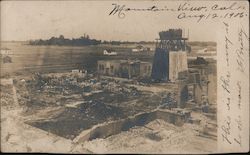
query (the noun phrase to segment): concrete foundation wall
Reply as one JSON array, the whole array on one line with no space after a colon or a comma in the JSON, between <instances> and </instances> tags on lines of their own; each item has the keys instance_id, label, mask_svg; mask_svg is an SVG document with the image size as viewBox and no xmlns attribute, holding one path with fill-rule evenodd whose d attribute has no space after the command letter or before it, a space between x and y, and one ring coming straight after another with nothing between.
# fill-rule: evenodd
<instances>
[{"instance_id":1,"label":"concrete foundation wall","mask_svg":"<svg viewBox=\"0 0 250 155\"><path fill-rule=\"evenodd\" d=\"M123 131L126 131L135 126L143 126L148 123L156 119L161 119L167 122L174 124L178 126L182 126L185 122L186 118L185 114L179 114L174 112L170 110L157 110L150 112L146 113L142 113L129 118L111 122L106 123L98 125L95 126L90 129L83 131L80 135L76 137L73 141L76 142L91 140L97 138L105 138L109 136L117 134Z\"/></svg>"},{"instance_id":2,"label":"concrete foundation wall","mask_svg":"<svg viewBox=\"0 0 250 155\"><path fill-rule=\"evenodd\" d=\"M143 77L150 77L151 75L152 64L150 63L141 63L140 66L140 76Z\"/></svg>"},{"instance_id":3,"label":"concrete foundation wall","mask_svg":"<svg viewBox=\"0 0 250 155\"><path fill-rule=\"evenodd\" d=\"M178 78L179 73L183 72L188 70L187 59L187 53L184 51L170 51L169 54L169 80L173 82L177 80Z\"/></svg>"},{"instance_id":4,"label":"concrete foundation wall","mask_svg":"<svg viewBox=\"0 0 250 155\"><path fill-rule=\"evenodd\" d=\"M145 77L150 77L151 73L152 65L150 62L138 62L132 61L130 62L126 60L114 61L105 61L101 60L97 62L97 68L98 74L102 75L120 77L127 78L140 77L138 76Z\"/></svg>"},{"instance_id":5,"label":"concrete foundation wall","mask_svg":"<svg viewBox=\"0 0 250 155\"><path fill-rule=\"evenodd\" d=\"M98 68L97 69L99 74L106 75L113 75L113 76L117 74L119 71L120 67L120 63L118 62L101 61L100 61L98 61L98 66L97 64Z\"/></svg>"}]
</instances>

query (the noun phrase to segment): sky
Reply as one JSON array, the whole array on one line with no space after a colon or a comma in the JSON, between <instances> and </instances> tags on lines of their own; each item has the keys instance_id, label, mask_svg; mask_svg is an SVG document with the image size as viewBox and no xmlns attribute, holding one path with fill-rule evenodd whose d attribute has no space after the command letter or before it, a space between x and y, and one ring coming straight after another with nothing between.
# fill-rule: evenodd
<instances>
[{"instance_id":1,"label":"sky","mask_svg":"<svg viewBox=\"0 0 250 155\"><path fill-rule=\"evenodd\" d=\"M154 41L158 36L158 31L166 30L170 28L181 28L189 31L189 40L194 41L215 41L215 34L216 22L202 22L198 23L194 20L176 20L176 14L167 12L129 12L124 19L120 19L116 16L109 16L110 11L113 9L112 3L123 4L130 7L140 8L147 8L154 5L161 6L175 7L179 5L177 2L165 1L158 2L154 1L142 1L138 2L128 1L106 1L102 2L98 1L1 1L1 40L6 41L23 41L33 39L48 39L54 36L64 35L67 38L77 38L84 35L84 33L88 34L91 38L103 40L139 41Z\"/></svg>"}]
</instances>

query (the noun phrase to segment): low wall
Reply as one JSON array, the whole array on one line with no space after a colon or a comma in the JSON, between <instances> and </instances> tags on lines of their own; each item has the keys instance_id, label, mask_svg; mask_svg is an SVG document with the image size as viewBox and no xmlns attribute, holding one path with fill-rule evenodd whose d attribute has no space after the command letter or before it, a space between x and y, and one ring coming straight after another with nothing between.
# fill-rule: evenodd
<instances>
[{"instance_id":1,"label":"low wall","mask_svg":"<svg viewBox=\"0 0 250 155\"><path fill-rule=\"evenodd\" d=\"M185 122L188 119L186 118L190 115L179 113L174 112L176 111L166 110L156 110L149 112L145 113L141 113L129 118L116 121L109 122L97 125L92 127L91 129L85 130L72 141L75 142L80 142L85 141L92 140L96 138L105 138L112 135L118 134L123 131L126 131L135 126L143 126L148 123L156 119L161 119L169 123L170 123L174 124L178 126L182 126Z\"/></svg>"}]
</instances>

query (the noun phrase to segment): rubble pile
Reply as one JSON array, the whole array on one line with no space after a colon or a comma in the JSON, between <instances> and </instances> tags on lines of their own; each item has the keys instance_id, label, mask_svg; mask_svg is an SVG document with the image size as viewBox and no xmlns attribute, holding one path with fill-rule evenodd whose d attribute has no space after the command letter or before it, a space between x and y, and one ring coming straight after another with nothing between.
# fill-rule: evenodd
<instances>
[{"instance_id":1,"label":"rubble pile","mask_svg":"<svg viewBox=\"0 0 250 155\"><path fill-rule=\"evenodd\" d=\"M44 120L34 120L26 123L58 135L69 139L73 139L82 131L90 128L94 125L110 120L116 120L122 118L126 117L125 116L120 108L110 106L103 103L99 101L90 101L92 102L87 102L80 105L79 108L64 108L64 109L61 113L54 117L50 119Z\"/></svg>"},{"instance_id":2,"label":"rubble pile","mask_svg":"<svg viewBox=\"0 0 250 155\"><path fill-rule=\"evenodd\" d=\"M157 108L172 108L176 106L176 94L173 92L164 92L152 93L146 89L144 90L137 87L135 85L114 79L110 79L87 78L89 77L80 78L76 76L68 74L55 74L35 74L32 78L15 80L14 83L17 89L19 102L27 108L26 115L30 110L33 114L40 111L44 118L36 118L28 120L26 123L44 130L69 139L73 139L77 136L84 130L89 129L95 125L109 121L113 121L133 116L139 113L150 111ZM162 140L156 135L150 133L146 135L146 137L153 140ZM58 108L57 112L52 112L50 113L45 111L43 113L42 109L48 109L49 112L49 108Z\"/></svg>"},{"instance_id":3,"label":"rubble pile","mask_svg":"<svg viewBox=\"0 0 250 155\"><path fill-rule=\"evenodd\" d=\"M121 152L128 153L145 153L160 154L164 152L167 152L175 154L180 154L189 150L190 152L197 153L197 151L207 153L211 152L211 150L215 149L217 144L215 140L204 137L199 136L198 126L191 124L186 124L182 127L179 127L172 124L166 122L160 119L157 119L141 127L136 126L127 131L121 133L116 135L113 135L105 139L95 139L91 141L85 143L85 148L96 153L117 153ZM201 147L197 147L198 143Z\"/></svg>"},{"instance_id":4,"label":"rubble pile","mask_svg":"<svg viewBox=\"0 0 250 155\"><path fill-rule=\"evenodd\" d=\"M19 102L28 109L24 112L27 114L33 114L40 111L45 108L47 109L52 108L59 108L60 112L56 114L44 112L44 119L37 119L35 118L26 122L31 125L58 135L67 138L72 139L82 131L90 128L94 125L111 120L116 120L130 116L146 109L136 105L133 101L148 95L149 94L144 94L135 87L124 84L123 82L112 79L103 79L99 80L94 78L87 78L87 77L79 79L77 76L73 76L69 74L58 74L36 74L31 78L15 80L15 85L17 88ZM143 105L142 99L139 105Z\"/></svg>"},{"instance_id":5,"label":"rubble pile","mask_svg":"<svg viewBox=\"0 0 250 155\"><path fill-rule=\"evenodd\" d=\"M91 83L87 81L81 82L77 82L77 77L72 76L65 74L59 76L55 74L49 75L45 75L35 74L31 79L21 80L16 80L15 84L17 88L18 96L19 101L21 105L24 104L31 109L33 108L37 108L47 106L55 106L67 104L70 100L72 101L82 99L82 92L84 92L84 87L85 89L86 85L91 85Z\"/></svg>"},{"instance_id":6,"label":"rubble pile","mask_svg":"<svg viewBox=\"0 0 250 155\"><path fill-rule=\"evenodd\" d=\"M134 87L132 86L127 86L125 80L124 82L118 81L114 79L102 79L100 82L102 87L101 88L105 91L116 93L120 93L128 95L126 96L128 97L133 96L137 96L141 95L141 92Z\"/></svg>"},{"instance_id":7,"label":"rubble pile","mask_svg":"<svg viewBox=\"0 0 250 155\"><path fill-rule=\"evenodd\" d=\"M109 105L104 104L104 103L97 100L92 100L94 101L91 101L81 105L80 108L81 112L85 113L88 117L94 118L100 120L105 120L109 119L120 118L124 117L123 112L120 108L111 106Z\"/></svg>"},{"instance_id":8,"label":"rubble pile","mask_svg":"<svg viewBox=\"0 0 250 155\"><path fill-rule=\"evenodd\" d=\"M161 108L175 108L177 106L176 95L175 93L167 93L167 95L162 98L162 103Z\"/></svg>"},{"instance_id":9,"label":"rubble pile","mask_svg":"<svg viewBox=\"0 0 250 155\"><path fill-rule=\"evenodd\" d=\"M10 85L0 85L0 98L1 108L5 108L9 110L10 109L14 108L14 102L13 95L12 86Z\"/></svg>"},{"instance_id":10,"label":"rubble pile","mask_svg":"<svg viewBox=\"0 0 250 155\"><path fill-rule=\"evenodd\" d=\"M161 106L161 98L160 96L155 94L146 93L145 92L144 97L139 98L136 102L136 105L135 106L139 108L143 106L145 108L142 110L148 110L152 109L150 110L157 108L160 104Z\"/></svg>"},{"instance_id":11,"label":"rubble pile","mask_svg":"<svg viewBox=\"0 0 250 155\"><path fill-rule=\"evenodd\" d=\"M63 75L59 76L53 75L45 75L35 74L31 80L26 80L26 85L29 93L33 95L31 98L33 98L37 101L41 99L41 94L45 98L49 98L51 94L55 100L50 103L55 102L53 103L60 102L57 100L66 96L70 96L78 94L81 95L84 100L91 100L104 97L102 100L105 102L120 102L140 96L142 94L136 88L131 86L127 86L114 80L103 80L99 81L93 78L92 79L84 78L80 80L76 77L68 75ZM112 96L111 101L107 96ZM25 87L20 89L25 90ZM62 102L62 100L59 101Z\"/></svg>"},{"instance_id":12,"label":"rubble pile","mask_svg":"<svg viewBox=\"0 0 250 155\"><path fill-rule=\"evenodd\" d=\"M13 82L16 88L17 94L18 104L21 106L23 106L27 108L29 107L28 104L30 101L31 103L31 96L32 96L28 90L26 86L26 81L24 79L18 80L14 79Z\"/></svg>"},{"instance_id":13,"label":"rubble pile","mask_svg":"<svg viewBox=\"0 0 250 155\"><path fill-rule=\"evenodd\" d=\"M90 97L89 98L90 100L98 98L107 103L115 103L127 101L138 97L143 94L142 93L132 86L128 86L120 83L103 81L99 81L91 85L90 89L93 90L89 92L92 92L99 91L99 93L92 93Z\"/></svg>"},{"instance_id":14,"label":"rubble pile","mask_svg":"<svg viewBox=\"0 0 250 155\"><path fill-rule=\"evenodd\" d=\"M35 75L31 81L29 81L29 86L35 90L39 91L50 92L54 91L55 92L63 94L76 93L81 91L81 85L77 84L77 78L70 76L65 75L60 77L51 75L45 75L35 74Z\"/></svg>"},{"instance_id":15,"label":"rubble pile","mask_svg":"<svg viewBox=\"0 0 250 155\"><path fill-rule=\"evenodd\" d=\"M70 104L74 105L78 102L85 102L93 104L97 103L101 103L107 105L122 107L128 106L127 110L128 109L134 106L133 104L128 102L142 98L149 95L148 94L144 94L136 88L132 86L127 85L123 82L113 79L99 79L85 77L83 78L67 73L41 74L35 73L32 78L20 79L15 79L15 85L17 89L18 98L19 104L27 107L27 111L31 111L37 109L42 109L45 107L50 107L65 106ZM140 102L143 103L143 101Z\"/></svg>"}]
</instances>

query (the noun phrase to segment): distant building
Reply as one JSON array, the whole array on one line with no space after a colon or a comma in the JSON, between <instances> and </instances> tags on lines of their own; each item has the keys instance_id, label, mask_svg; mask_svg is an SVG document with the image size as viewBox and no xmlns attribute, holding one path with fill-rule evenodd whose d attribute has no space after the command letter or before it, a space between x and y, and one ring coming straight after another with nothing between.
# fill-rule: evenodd
<instances>
[{"instance_id":1,"label":"distant building","mask_svg":"<svg viewBox=\"0 0 250 155\"><path fill-rule=\"evenodd\" d=\"M0 50L0 54L3 56L10 55L13 53L9 50L11 49L5 48L1 48Z\"/></svg>"},{"instance_id":2,"label":"distant building","mask_svg":"<svg viewBox=\"0 0 250 155\"><path fill-rule=\"evenodd\" d=\"M10 49L6 48L1 48L0 51L0 56L2 60L3 63L12 63L12 57L11 59L12 51L11 53Z\"/></svg>"},{"instance_id":3,"label":"distant building","mask_svg":"<svg viewBox=\"0 0 250 155\"><path fill-rule=\"evenodd\" d=\"M148 47L145 47L141 45L139 45L132 49L132 52L149 52L154 50Z\"/></svg>"},{"instance_id":4,"label":"distant building","mask_svg":"<svg viewBox=\"0 0 250 155\"><path fill-rule=\"evenodd\" d=\"M82 77L86 77L87 75L87 70L75 69L73 71L72 69L72 74Z\"/></svg>"},{"instance_id":5,"label":"distant building","mask_svg":"<svg viewBox=\"0 0 250 155\"><path fill-rule=\"evenodd\" d=\"M127 60L99 60L98 63L98 68L97 68L99 76L100 75L114 76L119 77L126 78L145 77L150 77L151 73L152 65L150 62L144 62L136 60L135 61Z\"/></svg>"},{"instance_id":6,"label":"distant building","mask_svg":"<svg viewBox=\"0 0 250 155\"><path fill-rule=\"evenodd\" d=\"M142 45L138 45L138 46L135 47L137 48L133 48L132 51L133 52L140 52L144 51L144 47Z\"/></svg>"},{"instance_id":7,"label":"distant building","mask_svg":"<svg viewBox=\"0 0 250 155\"><path fill-rule=\"evenodd\" d=\"M198 50L197 54L198 53L207 53L209 51L207 50L209 49L206 48Z\"/></svg>"},{"instance_id":8,"label":"distant building","mask_svg":"<svg viewBox=\"0 0 250 155\"><path fill-rule=\"evenodd\" d=\"M103 52L104 55L109 55L110 56L117 55L117 52L113 52L115 51L105 49Z\"/></svg>"}]
</instances>

